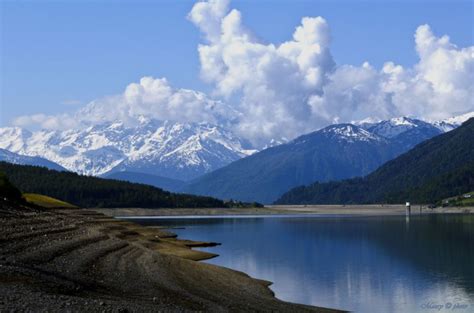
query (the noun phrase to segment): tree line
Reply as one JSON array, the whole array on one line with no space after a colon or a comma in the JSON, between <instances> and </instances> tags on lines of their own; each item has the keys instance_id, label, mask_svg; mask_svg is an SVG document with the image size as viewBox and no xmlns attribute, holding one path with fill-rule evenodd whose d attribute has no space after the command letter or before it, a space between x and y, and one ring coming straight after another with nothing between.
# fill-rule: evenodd
<instances>
[{"instance_id":1,"label":"tree line","mask_svg":"<svg viewBox=\"0 0 474 313\"><path fill-rule=\"evenodd\" d=\"M103 208L126 207L157 208L197 208L201 207L205 208L226 207L228 204L221 200L210 197L176 193L172 193L153 186L81 175L70 172L59 172L42 167L12 164L5 162L0 162L0 172L5 173L0 176L1 195L18 195L20 189L22 193L38 193L62 200L81 207L89 208L94 207ZM14 188L12 184L18 188Z\"/></svg>"}]
</instances>

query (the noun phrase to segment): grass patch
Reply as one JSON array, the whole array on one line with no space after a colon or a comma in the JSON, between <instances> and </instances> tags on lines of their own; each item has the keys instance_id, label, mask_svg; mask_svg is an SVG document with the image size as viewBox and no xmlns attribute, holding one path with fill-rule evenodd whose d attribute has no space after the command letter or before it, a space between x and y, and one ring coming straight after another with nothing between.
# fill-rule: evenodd
<instances>
[{"instance_id":1,"label":"grass patch","mask_svg":"<svg viewBox=\"0 0 474 313\"><path fill-rule=\"evenodd\" d=\"M474 206L474 192L470 192L458 196L445 199L442 201L442 205L447 206Z\"/></svg>"},{"instance_id":2,"label":"grass patch","mask_svg":"<svg viewBox=\"0 0 474 313\"><path fill-rule=\"evenodd\" d=\"M33 203L33 204L47 208L77 208L77 206L71 204L51 197L43 195L31 193L24 193L23 196L27 202Z\"/></svg>"}]
</instances>

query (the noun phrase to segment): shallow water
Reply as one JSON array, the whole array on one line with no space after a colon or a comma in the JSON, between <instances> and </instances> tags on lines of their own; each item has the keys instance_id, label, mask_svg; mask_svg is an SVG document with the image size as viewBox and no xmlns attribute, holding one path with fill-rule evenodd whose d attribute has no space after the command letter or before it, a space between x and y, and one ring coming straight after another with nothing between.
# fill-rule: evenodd
<instances>
[{"instance_id":1,"label":"shallow water","mask_svg":"<svg viewBox=\"0 0 474 313\"><path fill-rule=\"evenodd\" d=\"M183 238L196 240L220 242L221 246L201 249L221 255L207 262L242 271L254 277L275 282L271 287L278 298L288 301L363 312L474 312L474 215L451 214L447 215L435 215L413 216L408 220L403 216L330 216L238 217L137 219L133 221L148 225L166 225L186 228L171 230Z\"/></svg>"}]
</instances>

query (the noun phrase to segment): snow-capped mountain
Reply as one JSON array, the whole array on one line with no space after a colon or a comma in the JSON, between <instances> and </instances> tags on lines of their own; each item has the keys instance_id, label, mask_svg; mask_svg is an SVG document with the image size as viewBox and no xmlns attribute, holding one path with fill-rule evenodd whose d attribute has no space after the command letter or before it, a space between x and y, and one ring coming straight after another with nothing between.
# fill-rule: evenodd
<instances>
[{"instance_id":1,"label":"snow-capped mountain","mask_svg":"<svg viewBox=\"0 0 474 313\"><path fill-rule=\"evenodd\" d=\"M128 126L121 122L107 123L80 130L52 131L44 130L33 132L16 127L0 128L0 148L25 155L32 156L40 156L57 163L69 170L83 174L92 175L100 175L124 170L146 173L179 179L188 180L223 166L242 157L251 154L256 151L244 149L241 141L231 133L218 126L202 123L191 124L142 119L139 125Z\"/></svg>"},{"instance_id":2,"label":"snow-capped mountain","mask_svg":"<svg viewBox=\"0 0 474 313\"><path fill-rule=\"evenodd\" d=\"M375 123L365 123L360 126L369 132L392 141L394 143L406 150L407 150L413 147L417 144L423 141L431 138L444 132L443 130L436 126L427 122L413 118L403 117L388 119Z\"/></svg>"},{"instance_id":3,"label":"snow-capped mountain","mask_svg":"<svg viewBox=\"0 0 474 313\"><path fill-rule=\"evenodd\" d=\"M243 148L240 140L229 132L217 126L206 124L175 124L166 122L145 140L144 144L129 154L127 158L110 172L129 171L158 174L162 176L185 180L191 179L226 165L245 156L252 154L256 150L247 150Z\"/></svg>"},{"instance_id":4,"label":"snow-capped mountain","mask_svg":"<svg viewBox=\"0 0 474 313\"><path fill-rule=\"evenodd\" d=\"M40 157L36 157L26 156L15 153L9 151L4 149L0 149L0 161L16 164L37 166L46 167L53 170L64 171L65 169L59 165L55 163Z\"/></svg>"},{"instance_id":5,"label":"snow-capped mountain","mask_svg":"<svg viewBox=\"0 0 474 313\"><path fill-rule=\"evenodd\" d=\"M31 132L17 127L0 128L0 148L26 156L44 158L60 165L68 170L89 175L108 175L119 172L130 172L143 173L182 180L189 180L227 165L243 157L253 154L256 150L247 149L243 141L223 127L204 123L180 123L140 118L138 125L127 125L121 122L111 122L85 128L80 130L74 129L63 131L44 130ZM412 118L402 117L376 122L372 120L365 120L357 123L332 125L319 131L332 141L348 144L358 142L381 142L389 140L405 150L409 149L418 143L446 131L453 129L469 118L474 116L473 112L444 120L431 123ZM268 148L288 142L285 137L269 143ZM293 142L306 140L307 136L301 136Z\"/></svg>"},{"instance_id":6,"label":"snow-capped mountain","mask_svg":"<svg viewBox=\"0 0 474 313\"><path fill-rule=\"evenodd\" d=\"M474 111L462 115L456 116L443 120L438 121L434 121L432 124L444 132L446 132L458 127L459 126L466 121L471 118L474 117Z\"/></svg>"},{"instance_id":7,"label":"snow-capped mountain","mask_svg":"<svg viewBox=\"0 0 474 313\"><path fill-rule=\"evenodd\" d=\"M202 176L194 180L184 187L183 192L212 196L225 199L234 199L270 203L278 198L284 192L292 188L310 183L331 181L366 175L384 163L409 150L420 143L444 132L444 130L430 123L416 119L405 117L401 117L378 122L366 120L358 123L332 125L312 133L301 136L287 143L260 151L251 156L232 163L218 170ZM457 118L457 123L463 119Z\"/></svg>"},{"instance_id":8,"label":"snow-capped mountain","mask_svg":"<svg viewBox=\"0 0 474 313\"><path fill-rule=\"evenodd\" d=\"M417 128L420 130L423 129L429 129L433 132L433 128L437 128L440 132L439 133L451 131L459 126L470 118L474 117L474 111L462 115L456 116L442 120L434 121L425 121L418 119L407 117L398 117L386 120L378 121L374 121L370 119L354 122L353 124L357 125L371 132L386 138L393 138L409 130Z\"/></svg>"},{"instance_id":9,"label":"snow-capped mountain","mask_svg":"<svg viewBox=\"0 0 474 313\"><path fill-rule=\"evenodd\" d=\"M393 138L409 130L416 128L435 128L434 126L424 121L407 117L398 117L387 120L383 120L378 122L366 123L360 123L360 126L370 132L386 138Z\"/></svg>"},{"instance_id":10,"label":"snow-capped mountain","mask_svg":"<svg viewBox=\"0 0 474 313\"><path fill-rule=\"evenodd\" d=\"M384 141L384 136L380 137L377 133L368 131L366 129L350 124L339 124L335 125L332 125L325 128L320 131L325 134L329 137L333 139L349 142L366 141L366 142L373 141Z\"/></svg>"},{"instance_id":11,"label":"snow-capped mountain","mask_svg":"<svg viewBox=\"0 0 474 313\"><path fill-rule=\"evenodd\" d=\"M342 179L366 174L373 170L381 164L402 152L387 139L355 125L349 124L338 124L329 126L320 130L301 136L287 143L263 150L248 157L232 163L220 169L197 178L184 187L183 191L187 193L212 196L224 199L235 199L245 201L256 201L264 203L270 203L277 199L284 192L296 186L304 185L316 181L326 181Z\"/></svg>"}]
</instances>

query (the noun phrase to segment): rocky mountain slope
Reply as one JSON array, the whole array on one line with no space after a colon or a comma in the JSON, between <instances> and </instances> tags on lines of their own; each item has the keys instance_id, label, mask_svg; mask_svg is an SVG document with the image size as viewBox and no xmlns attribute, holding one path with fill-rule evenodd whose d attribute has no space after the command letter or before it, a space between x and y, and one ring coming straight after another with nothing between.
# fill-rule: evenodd
<instances>
[{"instance_id":1,"label":"rocky mountain slope","mask_svg":"<svg viewBox=\"0 0 474 313\"><path fill-rule=\"evenodd\" d=\"M229 132L218 126L203 123L197 124L185 124L143 119L139 125L129 126L121 122L103 124L80 130L53 131L43 130L33 132L15 127L0 128L0 147L9 151L29 156L40 156L59 164L68 170L82 174L97 176L122 171L139 172L183 180L188 180L221 167L250 154L255 151L244 149L241 141Z\"/></svg>"}]
</instances>

